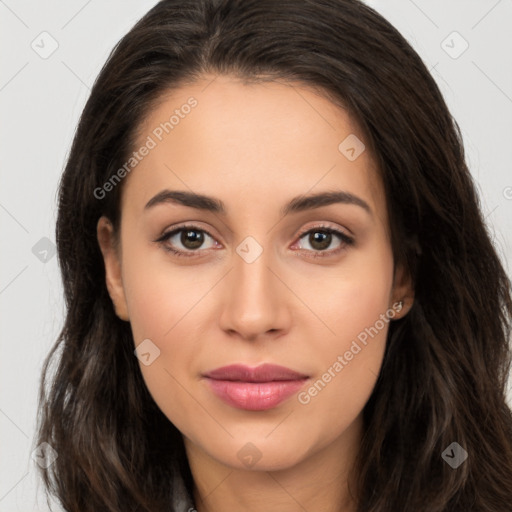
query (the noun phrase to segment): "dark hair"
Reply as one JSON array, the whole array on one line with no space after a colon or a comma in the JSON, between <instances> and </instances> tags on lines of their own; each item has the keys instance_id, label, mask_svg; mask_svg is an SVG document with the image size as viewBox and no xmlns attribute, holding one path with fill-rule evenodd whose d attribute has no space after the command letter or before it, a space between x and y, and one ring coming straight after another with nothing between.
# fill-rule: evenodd
<instances>
[{"instance_id":1,"label":"dark hair","mask_svg":"<svg viewBox=\"0 0 512 512\"><path fill-rule=\"evenodd\" d=\"M395 262L408 268L415 284L415 301L407 317L390 324L384 360L376 386L364 410L364 436L357 462L358 511L505 512L512 504L512 413L506 402L506 386L511 363L509 340L512 303L510 284L486 230L474 186L466 164L461 134L426 66L400 33L371 8L356 0L163 0L150 10L115 47L97 79L81 117L60 186L56 236L67 310L64 328L45 362L41 381L38 443L47 442L58 452L58 459L42 473L47 490L56 495L67 511L169 511L174 471L191 480L180 433L156 406L142 379L129 324L116 317L105 283L105 271L96 236L97 220L104 214L118 227L122 183L100 200L93 192L111 178L132 153L139 124L165 93L209 73L233 75L247 81L282 79L313 87L347 110L364 135L366 144L378 165L385 188ZM442 459L442 452L455 441L470 454L465 462L454 470ZM60 355L50 382L51 362Z\"/></svg>"}]
</instances>

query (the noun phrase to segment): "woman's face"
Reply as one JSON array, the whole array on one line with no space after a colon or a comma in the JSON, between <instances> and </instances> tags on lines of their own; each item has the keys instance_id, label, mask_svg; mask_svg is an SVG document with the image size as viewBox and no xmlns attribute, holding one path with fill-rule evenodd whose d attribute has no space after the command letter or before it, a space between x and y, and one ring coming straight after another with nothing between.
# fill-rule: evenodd
<instances>
[{"instance_id":1,"label":"woman's face","mask_svg":"<svg viewBox=\"0 0 512 512\"><path fill-rule=\"evenodd\" d=\"M374 387L381 365L390 318L399 316L395 304L410 292L399 271L393 282L393 262L383 187L361 133L344 111L306 87L273 82L248 85L227 76L210 76L168 94L140 127L135 159L127 164L123 186L119 252L112 250L111 227L101 218L97 231L106 263L108 288L119 316L130 322L143 376L152 397L171 422L183 433L188 448L226 465L237 468L276 469L291 467L336 443L343 447L355 441L361 426L361 412ZM297 375L269 371L250 375L250 371L209 373L224 366L243 365L251 369L266 363L294 370Z\"/></svg>"}]
</instances>

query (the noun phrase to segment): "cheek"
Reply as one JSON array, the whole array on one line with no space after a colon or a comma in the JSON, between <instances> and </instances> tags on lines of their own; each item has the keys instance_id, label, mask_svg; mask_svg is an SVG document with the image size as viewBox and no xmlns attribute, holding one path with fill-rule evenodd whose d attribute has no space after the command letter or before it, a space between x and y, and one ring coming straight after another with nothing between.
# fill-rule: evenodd
<instances>
[{"instance_id":1,"label":"cheek","mask_svg":"<svg viewBox=\"0 0 512 512\"><path fill-rule=\"evenodd\" d=\"M177 268L166 257L161 251L142 249L131 251L130 256L123 260L123 280L130 319L135 342L148 338L158 340L162 340L171 334L181 322L186 321L188 315L208 289L209 282L198 280L197 270L193 271L193 266Z\"/></svg>"},{"instance_id":2,"label":"cheek","mask_svg":"<svg viewBox=\"0 0 512 512\"><path fill-rule=\"evenodd\" d=\"M311 266L308 271L304 268L296 272L295 280L297 284L294 289L321 322L314 323L319 333L316 337L321 346L325 348L324 352L332 355L333 350L348 350L352 340L379 321L379 331L385 330L379 319L390 308L393 282L393 256L384 238L380 244L372 244L371 250L358 250L347 254L347 258L338 266L329 269Z\"/></svg>"},{"instance_id":3,"label":"cheek","mask_svg":"<svg viewBox=\"0 0 512 512\"><path fill-rule=\"evenodd\" d=\"M131 326L134 340L134 348L147 339L152 341L151 362L147 366L140 361L140 369L148 391L164 414L182 431L186 431L189 427L202 412L189 394L191 373L200 347L201 333L205 329L201 319L205 314L204 308L208 307L207 284L194 279L193 271L174 271L170 263L149 264L141 263L145 259L134 257L123 262L126 276L125 287Z\"/></svg>"},{"instance_id":4,"label":"cheek","mask_svg":"<svg viewBox=\"0 0 512 512\"><path fill-rule=\"evenodd\" d=\"M202 270L202 276L193 265L178 267L167 256L164 251L146 247L134 241L123 259L123 282L135 347L148 338L159 348L161 357L155 361L170 371L175 371L174 365L180 372L190 368L189 363L197 352L199 343L204 340L207 318L211 319L212 301L216 300L212 289L223 273L216 270ZM130 238L126 236L126 247L130 247Z\"/></svg>"},{"instance_id":5,"label":"cheek","mask_svg":"<svg viewBox=\"0 0 512 512\"><path fill-rule=\"evenodd\" d=\"M365 404L372 391L379 373L385 349L388 330L393 313L390 314L393 272L393 259L388 247L383 243L379 251L362 252L327 280L321 281L324 286L314 288L310 295L311 301L315 306L315 312L324 325L317 323L318 332L323 334L314 336L318 371L313 382L297 399L315 417L320 418L322 409L334 410L340 420L355 417ZM314 415L315 410L319 416Z\"/></svg>"}]
</instances>

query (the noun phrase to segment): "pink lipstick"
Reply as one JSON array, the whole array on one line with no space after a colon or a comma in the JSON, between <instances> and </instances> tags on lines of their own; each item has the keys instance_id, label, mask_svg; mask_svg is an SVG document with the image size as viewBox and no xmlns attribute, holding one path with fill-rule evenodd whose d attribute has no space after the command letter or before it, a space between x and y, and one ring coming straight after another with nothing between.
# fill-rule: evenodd
<instances>
[{"instance_id":1,"label":"pink lipstick","mask_svg":"<svg viewBox=\"0 0 512 512\"><path fill-rule=\"evenodd\" d=\"M298 391L304 384L309 376L278 365L264 364L254 368L243 365L235 364L216 369L203 375L206 379L212 391L222 400L232 406L242 409L256 411L268 410L276 406Z\"/></svg>"}]
</instances>

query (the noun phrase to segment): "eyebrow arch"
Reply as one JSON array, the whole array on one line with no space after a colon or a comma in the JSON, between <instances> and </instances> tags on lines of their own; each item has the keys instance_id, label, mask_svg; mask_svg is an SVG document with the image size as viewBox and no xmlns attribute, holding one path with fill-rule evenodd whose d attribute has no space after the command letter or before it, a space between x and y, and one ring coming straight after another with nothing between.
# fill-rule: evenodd
<instances>
[{"instance_id":1,"label":"eyebrow arch","mask_svg":"<svg viewBox=\"0 0 512 512\"><path fill-rule=\"evenodd\" d=\"M281 209L281 214L284 216L290 213L294 213L338 203L355 205L361 207L372 216L372 211L368 203L359 197L351 193L344 191L331 191L329 192L323 192L305 196L299 196L294 198Z\"/></svg>"},{"instance_id":2,"label":"eyebrow arch","mask_svg":"<svg viewBox=\"0 0 512 512\"><path fill-rule=\"evenodd\" d=\"M159 204L166 203L177 203L189 207L221 214L226 215L226 209L222 201L215 198L191 192L183 191L179 191L163 190L149 200L144 209L146 210Z\"/></svg>"},{"instance_id":3,"label":"eyebrow arch","mask_svg":"<svg viewBox=\"0 0 512 512\"><path fill-rule=\"evenodd\" d=\"M355 195L345 191L332 191L328 192L323 192L305 196L297 196L287 203L281 210L282 216L337 203L356 205L362 208L371 215L372 213L371 209L367 202ZM221 200L208 196L186 191L179 191L163 190L149 200L144 209L146 210L159 204L166 203L177 203L189 207L220 214L226 215L226 208L224 204Z\"/></svg>"}]
</instances>

